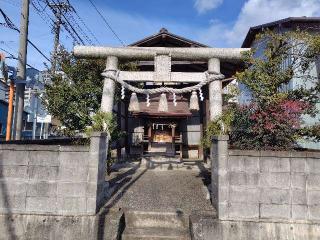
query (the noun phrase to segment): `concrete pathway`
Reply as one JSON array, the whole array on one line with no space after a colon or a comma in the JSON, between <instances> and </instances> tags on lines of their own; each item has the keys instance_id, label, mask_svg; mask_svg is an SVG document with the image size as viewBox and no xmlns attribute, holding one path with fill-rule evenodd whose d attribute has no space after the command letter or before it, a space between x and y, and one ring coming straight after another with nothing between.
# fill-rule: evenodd
<instances>
[{"instance_id":1,"label":"concrete pathway","mask_svg":"<svg viewBox=\"0 0 320 240\"><path fill-rule=\"evenodd\" d=\"M208 198L209 196L207 186L209 180L207 171L201 167L202 171L186 170L175 170L159 171L137 168L130 171L130 174L124 174L126 179L119 179L118 181L123 184L105 206L105 209L111 209L115 210L120 209L127 209L139 211L170 212L174 212L181 211L186 214L189 214L194 211L214 211L209 199Z\"/></svg>"}]
</instances>

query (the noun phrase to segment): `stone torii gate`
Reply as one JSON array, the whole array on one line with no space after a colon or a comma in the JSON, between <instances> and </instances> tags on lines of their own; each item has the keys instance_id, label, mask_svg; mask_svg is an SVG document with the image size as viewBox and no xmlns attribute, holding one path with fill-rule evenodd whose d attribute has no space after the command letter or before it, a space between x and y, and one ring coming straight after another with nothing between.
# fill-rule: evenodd
<instances>
[{"instance_id":1,"label":"stone torii gate","mask_svg":"<svg viewBox=\"0 0 320 240\"><path fill-rule=\"evenodd\" d=\"M118 78L124 82L146 82L181 83L199 83L204 81L208 77L220 74L220 62L223 61L237 62L241 61L242 56L242 52L251 50L247 48L177 48L155 47L106 47L84 46L75 46L73 51L75 56L81 58L95 58L106 59L106 68L103 74L105 76L101 106L101 110L105 112L112 112L114 103L115 79L112 75L118 73ZM222 112L222 78L218 80L213 80L209 82L209 98L210 120L217 118ZM195 61L200 60L208 62L208 72L199 73L197 72L171 72L171 60L186 60ZM131 71L118 71L118 59L133 60L154 60L154 72L142 71L137 72Z\"/></svg>"}]
</instances>

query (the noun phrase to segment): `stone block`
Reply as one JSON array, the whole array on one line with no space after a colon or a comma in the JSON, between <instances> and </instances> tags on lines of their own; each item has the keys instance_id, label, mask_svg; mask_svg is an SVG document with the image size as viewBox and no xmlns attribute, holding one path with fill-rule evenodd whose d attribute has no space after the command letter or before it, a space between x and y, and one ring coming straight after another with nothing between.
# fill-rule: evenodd
<instances>
[{"instance_id":1,"label":"stone block","mask_svg":"<svg viewBox=\"0 0 320 240\"><path fill-rule=\"evenodd\" d=\"M291 152L287 151L271 151L265 150L267 151L260 151L260 156L263 157L268 157L283 158L287 158L291 156Z\"/></svg>"},{"instance_id":2,"label":"stone block","mask_svg":"<svg viewBox=\"0 0 320 240\"><path fill-rule=\"evenodd\" d=\"M58 198L65 197L84 197L86 196L86 192L87 184L86 182L58 182L57 187L57 192Z\"/></svg>"},{"instance_id":3,"label":"stone block","mask_svg":"<svg viewBox=\"0 0 320 240\"><path fill-rule=\"evenodd\" d=\"M276 219L289 219L290 217L290 205L286 205L270 204L261 204L260 207L260 214L261 218Z\"/></svg>"},{"instance_id":4,"label":"stone block","mask_svg":"<svg viewBox=\"0 0 320 240\"><path fill-rule=\"evenodd\" d=\"M259 172L259 159L258 157L248 156L229 156L228 165L229 163L229 170L233 172L240 172L255 173Z\"/></svg>"},{"instance_id":5,"label":"stone block","mask_svg":"<svg viewBox=\"0 0 320 240\"><path fill-rule=\"evenodd\" d=\"M75 166L71 166L61 167L59 173L59 179L60 181L71 182L84 182L87 180L88 176L88 167L79 166L73 165Z\"/></svg>"},{"instance_id":6,"label":"stone block","mask_svg":"<svg viewBox=\"0 0 320 240\"><path fill-rule=\"evenodd\" d=\"M237 203L230 203L228 208L229 218L232 219L258 219L259 217L259 204L255 204Z\"/></svg>"},{"instance_id":7,"label":"stone block","mask_svg":"<svg viewBox=\"0 0 320 240\"><path fill-rule=\"evenodd\" d=\"M217 162L218 160L217 165L217 166L219 170L228 171L228 156L226 155L220 154L218 157Z\"/></svg>"},{"instance_id":8,"label":"stone block","mask_svg":"<svg viewBox=\"0 0 320 240\"><path fill-rule=\"evenodd\" d=\"M310 151L308 152L306 152L308 158L311 158L320 159L320 152L318 151L312 151L314 152Z\"/></svg>"},{"instance_id":9,"label":"stone block","mask_svg":"<svg viewBox=\"0 0 320 240\"><path fill-rule=\"evenodd\" d=\"M320 219L320 205L318 202L318 205L314 205L308 206L309 220L314 220L319 221Z\"/></svg>"},{"instance_id":10,"label":"stone block","mask_svg":"<svg viewBox=\"0 0 320 240\"><path fill-rule=\"evenodd\" d=\"M291 187L294 189L306 189L306 181L307 177L306 175L301 173L302 174L298 173L292 173L291 178Z\"/></svg>"},{"instance_id":11,"label":"stone block","mask_svg":"<svg viewBox=\"0 0 320 240\"><path fill-rule=\"evenodd\" d=\"M294 205L293 203L292 208L292 218L295 220L307 220L308 218L308 206L306 205Z\"/></svg>"},{"instance_id":12,"label":"stone block","mask_svg":"<svg viewBox=\"0 0 320 240\"><path fill-rule=\"evenodd\" d=\"M11 182L13 179L17 180L21 180L28 179L28 167L26 166L13 166L15 165L7 166L8 165L4 166L4 165L0 167L0 179L10 179Z\"/></svg>"},{"instance_id":13,"label":"stone block","mask_svg":"<svg viewBox=\"0 0 320 240\"><path fill-rule=\"evenodd\" d=\"M1 193L0 202L0 213L4 213L21 212L25 212L26 208L26 197L24 196L18 195L20 196L10 196L5 193Z\"/></svg>"},{"instance_id":14,"label":"stone block","mask_svg":"<svg viewBox=\"0 0 320 240\"><path fill-rule=\"evenodd\" d=\"M224 187L229 185L229 174L231 174L224 170L219 170L217 174L218 174L218 183L219 187L223 186Z\"/></svg>"},{"instance_id":15,"label":"stone block","mask_svg":"<svg viewBox=\"0 0 320 240\"><path fill-rule=\"evenodd\" d=\"M30 166L28 167L29 175L29 179L35 180L46 181L52 181L57 180L58 175L59 171L59 167L55 166Z\"/></svg>"},{"instance_id":16,"label":"stone block","mask_svg":"<svg viewBox=\"0 0 320 240\"><path fill-rule=\"evenodd\" d=\"M60 160L60 165L65 167L66 166L70 167L71 166L76 166L83 167L88 165L89 163L89 154L85 152L60 152L60 156L59 154Z\"/></svg>"},{"instance_id":17,"label":"stone block","mask_svg":"<svg viewBox=\"0 0 320 240\"><path fill-rule=\"evenodd\" d=\"M291 158L291 172L298 172L305 173L306 171L306 159L304 158Z\"/></svg>"},{"instance_id":18,"label":"stone block","mask_svg":"<svg viewBox=\"0 0 320 240\"><path fill-rule=\"evenodd\" d=\"M264 172L266 173L261 173L260 176L259 182L261 187L273 188L288 189L289 189L290 185L290 173L268 173Z\"/></svg>"},{"instance_id":19,"label":"stone block","mask_svg":"<svg viewBox=\"0 0 320 240\"><path fill-rule=\"evenodd\" d=\"M303 190L293 189L292 192L292 204L296 204L305 205L307 204L307 194L305 190Z\"/></svg>"},{"instance_id":20,"label":"stone block","mask_svg":"<svg viewBox=\"0 0 320 240\"><path fill-rule=\"evenodd\" d=\"M29 182L27 188L27 196L30 197L55 197L57 194L57 183L55 182Z\"/></svg>"},{"instance_id":21,"label":"stone block","mask_svg":"<svg viewBox=\"0 0 320 240\"><path fill-rule=\"evenodd\" d=\"M98 190L98 186L97 183L93 182L93 183L88 182L90 183L87 183L86 188L86 196L89 197L96 197L99 189Z\"/></svg>"},{"instance_id":22,"label":"stone block","mask_svg":"<svg viewBox=\"0 0 320 240\"><path fill-rule=\"evenodd\" d=\"M26 183L25 181L21 181L13 180L15 181L8 180L10 181L0 180L0 197L3 193L3 195L12 196L18 196L25 197L26 195L26 187L27 189Z\"/></svg>"},{"instance_id":23,"label":"stone block","mask_svg":"<svg viewBox=\"0 0 320 240\"><path fill-rule=\"evenodd\" d=\"M318 240L320 236L320 228L318 224L290 224L292 229L293 235L294 233L294 238L292 238L290 239L301 240L299 239L306 240Z\"/></svg>"},{"instance_id":24,"label":"stone block","mask_svg":"<svg viewBox=\"0 0 320 240\"><path fill-rule=\"evenodd\" d=\"M263 188L262 190L261 188L260 201L261 203L272 204L289 204L290 202L290 194L289 190L280 189L270 188Z\"/></svg>"},{"instance_id":25,"label":"stone block","mask_svg":"<svg viewBox=\"0 0 320 240\"><path fill-rule=\"evenodd\" d=\"M220 202L218 203L227 202L229 199L229 187L223 187L219 186L217 190L218 198L216 199Z\"/></svg>"},{"instance_id":26,"label":"stone block","mask_svg":"<svg viewBox=\"0 0 320 240\"><path fill-rule=\"evenodd\" d=\"M62 152L79 152L88 153L89 149L89 146L87 145L60 145L59 147L59 151Z\"/></svg>"},{"instance_id":27,"label":"stone block","mask_svg":"<svg viewBox=\"0 0 320 240\"><path fill-rule=\"evenodd\" d=\"M59 166L59 152L55 151L30 151L29 154L29 165L50 166Z\"/></svg>"},{"instance_id":28,"label":"stone block","mask_svg":"<svg viewBox=\"0 0 320 240\"><path fill-rule=\"evenodd\" d=\"M57 205L58 213L61 214L83 214L87 212L86 209L86 198L84 197L59 197L57 200Z\"/></svg>"},{"instance_id":29,"label":"stone block","mask_svg":"<svg viewBox=\"0 0 320 240\"><path fill-rule=\"evenodd\" d=\"M290 172L290 158L276 157L260 157L260 171L263 172Z\"/></svg>"},{"instance_id":30,"label":"stone block","mask_svg":"<svg viewBox=\"0 0 320 240\"><path fill-rule=\"evenodd\" d=\"M234 240L235 239L239 239L239 238L242 234L243 230L241 225L240 224L229 221L228 221L223 224L222 231L220 235L221 239L230 239ZM215 237L211 239L218 239Z\"/></svg>"},{"instance_id":31,"label":"stone block","mask_svg":"<svg viewBox=\"0 0 320 240\"><path fill-rule=\"evenodd\" d=\"M97 205L96 198L94 197L87 197L86 200L86 212L89 214L95 214L97 211Z\"/></svg>"},{"instance_id":32,"label":"stone block","mask_svg":"<svg viewBox=\"0 0 320 240\"><path fill-rule=\"evenodd\" d=\"M216 206L218 206L217 210L218 218L222 220L227 219L228 219L228 204L226 203L220 203Z\"/></svg>"},{"instance_id":33,"label":"stone block","mask_svg":"<svg viewBox=\"0 0 320 240\"><path fill-rule=\"evenodd\" d=\"M29 152L27 151L22 151L6 150L2 150L0 156L0 166L3 165L18 165L22 166L24 165L28 165L29 159Z\"/></svg>"},{"instance_id":34,"label":"stone block","mask_svg":"<svg viewBox=\"0 0 320 240\"><path fill-rule=\"evenodd\" d=\"M229 151L229 155L240 156L250 156L259 157L260 155L260 151L250 150L229 150L228 153Z\"/></svg>"},{"instance_id":35,"label":"stone block","mask_svg":"<svg viewBox=\"0 0 320 240\"><path fill-rule=\"evenodd\" d=\"M97 182L98 180L98 172L99 172L97 167L89 167L88 170L88 176L87 181L90 182Z\"/></svg>"},{"instance_id":36,"label":"stone block","mask_svg":"<svg viewBox=\"0 0 320 240\"><path fill-rule=\"evenodd\" d=\"M291 158L306 158L307 157L307 153L303 151L292 151L291 154Z\"/></svg>"},{"instance_id":37,"label":"stone block","mask_svg":"<svg viewBox=\"0 0 320 240\"><path fill-rule=\"evenodd\" d=\"M257 187L259 184L259 174L257 173L253 173L235 172L231 172L229 173L230 185L241 186L248 186Z\"/></svg>"},{"instance_id":38,"label":"stone block","mask_svg":"<svg viewBox=\"0 0 320 240\"><path fill-rule=\"evenodd\" d=\"M320 191L310 190L308 190L307 193L307 197L308 205L315 205L319 204L320 206Z\"/></svg>"},{"instance_id":39,"label":"stone block","mask_svg":"<svg viewBox=\"0 0 320 240\"><path fill-rule=\"evenodd\" d=\"M229 164L229 170L233 172L239 172L243 171L244 167L243 156L229 156L229 160L228 158Z\"/></svg>"},{"instance_id":40,"label":"stone block","mask_svg":"<svg viewBox=\"0 0 320 240\"><path fill-rule=\"evenodd\" d=\"M260 171L259 162L259 158L257 157L251 156L248 156L244 157L244 171L248 173L258 173Z\"/></svg>"},{"instance_id":41,"label":"stone block","mask_svg":"<svg viewBox=\"0 0 320 240\"><path fill-rule=\"evenodd\" d=\"M40 213L56 213L57 207L57 198L55 197L27 197L26 200L26 208L27 212Z\"/></svg>"},{"instance_id":42,"label":"stone block","mask_svg":"<svg viewBox=\"0 0 320 240\"><path fill-rule=\"evenodd\" d=\"M307 176L307 187L309 191L309 189L314 190L320 190L320 174L311 174Z\"/></svg>"},{"instance_id":43,"label":"stone block","mask_svg":"<svg viewBox=\"0 0 320 240\"><path fill-rule=\"evenodd\" d=\"M260 223L259 226L259 235L260 235L258 239L260 240L264 240L277 239L275 227L275 225L274 223L270 223L264 224L266 223Z\"/></svg>"},{"instance_id":44,"label":"stone block","mask_svg":"<svg viewBox=\"0 0 320 240\"><path fill-rule=\"evenodd\" d=\"M315 158L307 158L307 164L306 169L307 167L307 172L312 173L314 173L319 174L320 172L320 160Z\"/></svg>"},{"instance_id":45,"label":"stone block","mask_svg":"<svg viewBox=\"0 0 320 240\"><path fill-rule=\"evenodd\" d=\"M259 196L260 190L257 188L250 188L235 186L230 186L229 195L229 201L233 203L259 203Z\"/></svg>"}]
</instances>

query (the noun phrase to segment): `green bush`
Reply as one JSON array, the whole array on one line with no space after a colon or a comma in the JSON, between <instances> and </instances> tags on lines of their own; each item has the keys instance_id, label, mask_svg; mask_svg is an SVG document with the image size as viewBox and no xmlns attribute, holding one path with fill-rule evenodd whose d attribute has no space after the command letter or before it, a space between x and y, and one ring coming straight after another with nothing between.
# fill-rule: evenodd
<instances>
[{"instance_id":1,"label":"green bush","mask_svg":"<svg viewBox=\"0 0 320 240\"><path fill-rule=\"evenodd\" d=\"M210 148L211 142L212 137L216 135L228 135L230 132L232 124L234 117L234 111L232 107L231 107L227 109L226 109L220 117L215 120L208 122L207 126L204 132L204 135L201 141L202 146L205 148Z\"/></svg>"}]
</instances>

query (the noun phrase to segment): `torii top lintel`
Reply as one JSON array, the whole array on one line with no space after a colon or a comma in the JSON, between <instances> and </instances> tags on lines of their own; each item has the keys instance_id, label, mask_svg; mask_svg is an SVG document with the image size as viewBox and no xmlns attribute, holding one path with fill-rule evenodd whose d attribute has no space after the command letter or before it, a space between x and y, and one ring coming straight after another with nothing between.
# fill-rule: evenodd
<instances>
[{"instance_id":1,"label":"torii top lintel","mask_svg":"<svg viewBox=\"0 0 320 240\"><path fill-rule=\"evenodd\" d=\"M169 55L172 59L183 60L207 60L212 58L216 58L221 60L232 61L241 61L242 57L242 53L250 50L250 48L178 48L156 47L109 47L87 46L75 46L73 52L76 57L83 58L100 58L105 59L109 56L113 56L122 59L150 60L154 59L155 55Z\"/></svg>"}]
</instances>

